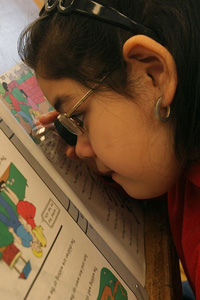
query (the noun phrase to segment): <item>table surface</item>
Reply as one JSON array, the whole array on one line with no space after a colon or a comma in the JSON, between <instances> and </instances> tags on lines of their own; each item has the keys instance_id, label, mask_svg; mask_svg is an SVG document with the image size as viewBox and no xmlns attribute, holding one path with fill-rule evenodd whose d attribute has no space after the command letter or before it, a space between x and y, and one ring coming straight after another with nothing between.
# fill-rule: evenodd
<instances>
[{"instance_id":1,"label":"table surface","mask_svg":"<svg viewBox=\"0 0 200 300\"><path fill-rule=\"evenodd\" d=\"M146 203L145 222L145 246L147 270L147 282L146 286L149 296L149 300L177 300L181 299L179 267L178 261L171 237L168 222L166 206L164 201L150 201ZM24 28L33 20L38 16L39 8L43 5L43 0L9 0L9 4L8 6L8 0L1 0L0 4L0 72L1 74L6 71L20 61L17 51L17 43L19 35Z\"/></svg>"},{"instance_id":2,"label":"table surface","mask_svg":"<svg viewBox=\"0 0 200 300\"><path fill-rule=\"evenodd\" d=\"M168 218L167 208L167 204L166 200L161 200L157 201L147 201L145 207L145 245L146 267L146 286L149 296L149 300L182 300L181 291L181 282L180 277L179 262L174 246L171 235L169 223Z\"/></svg>"}]
</instances>

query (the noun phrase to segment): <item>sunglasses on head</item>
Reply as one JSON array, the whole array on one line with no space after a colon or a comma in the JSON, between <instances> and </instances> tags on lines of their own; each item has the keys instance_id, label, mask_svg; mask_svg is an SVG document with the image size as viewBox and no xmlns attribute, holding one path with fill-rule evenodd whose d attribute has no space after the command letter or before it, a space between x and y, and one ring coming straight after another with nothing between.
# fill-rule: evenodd
<instances>
[{"instance_id":1,"label":"sunglasses on head","mask_svg":"<svg viewBox=\"0 0 200 300\"><path fill-rule=\"evenodd\" d=\"M45 3L43 7L40 12L40 16L45 12L49 14L57 10L64 15L68 15L72 13L77 13L81 14L98 19L103 21L125 29L138 34L143 34L148 36L156 40L158 40L156 33L152 30L132 20L126 16L115 9L111 7L101 4L92 0L45 0Z\"/></svg>"}]
</instances>

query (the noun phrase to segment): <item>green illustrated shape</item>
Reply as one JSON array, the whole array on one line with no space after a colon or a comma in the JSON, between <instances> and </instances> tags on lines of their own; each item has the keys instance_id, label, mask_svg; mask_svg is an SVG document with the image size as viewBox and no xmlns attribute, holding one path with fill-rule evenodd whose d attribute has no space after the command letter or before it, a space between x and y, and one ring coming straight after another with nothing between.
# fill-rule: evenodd
<instances>
[{"instance_id":1,"label":"green illustrated shape","mask_svg":"<svg viewBox=\"0 0 200 300\"><path fill-rule=\"evenodd\" d=\"M11 182L13 181L12 186L10 186L10 188L17 196L19 200L24 200L26 191L27 181L27 180L14 164L11 162L7 169L5 171L0 177L0 181L2 181L7 182L7 181ZM2 195L7 202L14 208L15 208L15 205L10 200L4 192L0 192L4 195ZM12 180L14 179L14 181Z\"/></svg>"},{"instance_id":2,"label":"green illustrated shape","mask_svg":"<svg viewBox=\"0 0 200 300\"><path fill-rule=\"evenodd\" d=\"M28 79L33 76L33 72L30 70L28 70L28 72L21 75L21 78L20 78L16 80L18 84L20 84Z\"/></svg>"},{"instance_id":3,"label":"green illustrated shape","mask_svg":"<svg viewBox=\"0 0 200 300\"><path fill-rule=\"evenodd\" d=\"M106 268L102 268L101 272L100 281L99 294L97 298L97 300L128 300L127 292L119 281L110 270Z\"/></svg>"}]
</instances>

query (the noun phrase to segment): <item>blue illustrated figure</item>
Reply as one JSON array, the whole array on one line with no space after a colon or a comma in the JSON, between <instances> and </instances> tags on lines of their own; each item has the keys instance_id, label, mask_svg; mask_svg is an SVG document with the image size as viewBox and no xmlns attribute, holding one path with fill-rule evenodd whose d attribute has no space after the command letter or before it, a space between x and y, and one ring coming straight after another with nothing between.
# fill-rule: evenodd
<instances>
[{"instance_id":1,"label":"blue illustrated figure","mask_svg":"<svg viewBox=\"0 0 200 300\"><path fill-rule=\"evenodd\" d=\"M19 238L20 238L23 246L26 247L30 247L30 243L31 243L33 239L30 233L26 231L24 227L20 222L18 219L18 218L12 207L7 203L1 195L0 196L0 204L5 210L8 215L9 216L7 216L1 212L0 213L0 221L6 225L7 227L11 227Z\"/></svg>"}]
</instances>

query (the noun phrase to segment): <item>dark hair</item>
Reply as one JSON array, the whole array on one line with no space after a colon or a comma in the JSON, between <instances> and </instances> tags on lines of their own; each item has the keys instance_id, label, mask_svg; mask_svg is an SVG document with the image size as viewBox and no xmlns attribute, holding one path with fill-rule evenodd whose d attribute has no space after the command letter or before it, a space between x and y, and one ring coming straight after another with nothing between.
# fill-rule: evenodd
<instances>
[{"instance_id":1,"label":"dark hair","mask_svg":"<svg viewBox=\"0 0 200 300\"><path fill-rule=\"evenodd\" d=\"M44 15L37 20L23 32L19 41L19 53L21 57L29 66L37 71L40 75L50 79L56 79L67 77L74 79L87 86L101 78L116 65L115 71L105 80L105 85L122 94L129 94L129 79L127 67L122 57L122 48L125 41L135 33L98 20L77 14L72 14L66 17L57 12L49 15ZM200 159L200 70L199 43L200 23L199 19L200 5L200 0L103 0L98 2L110 5L135 21L153 30L175 59L178 75L178 84L175 97L171 106L171 118L174 126L175 148L179 158L186 164Z\"/></svg>"},{"instance_id":2,"label":"dark hair","mask_svg":"<svg viewBox=\"0 0 200 300\"><path fill-rule=\"evenodd\" d=\"M28 96L23 89L20 89L20 91L27 99Z\"/></svg>"},{"instance_id":3,"label":"dark hair","mask_svg":"<svg viewBox=\"0 0 200 300\"><path fill-rule=\"evenodd\" d=\"M1 181L0 182L0 192L2 189L3 184L5 184L5 181L3 180Z\"/></svg>"},{"instance_id":4,"label":"dark hair","mask_svg":"<svg viewBox=\"0 0 200 300\"><path fill-rule=\"evenodd\" d=\"M5 82L3 82L2 85L5 90L8 91L8 84Z\"/></svg>"}]
</instances>

